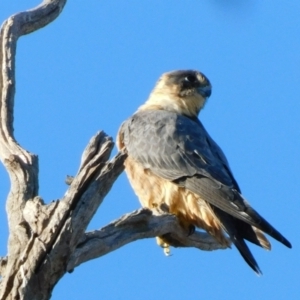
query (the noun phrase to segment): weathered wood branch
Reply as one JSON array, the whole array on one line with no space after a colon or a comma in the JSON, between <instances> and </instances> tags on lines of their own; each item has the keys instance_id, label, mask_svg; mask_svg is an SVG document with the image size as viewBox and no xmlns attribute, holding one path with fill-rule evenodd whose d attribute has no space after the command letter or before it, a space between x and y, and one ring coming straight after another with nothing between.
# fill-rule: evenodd
<instances>
[{"instance_id":1,"label":"weathered wood branch","mask_svg":"<svg viewBox=\"0 0 300 300\"><path fill-rule=\"evenodd\" d=\"M114 146L112 139L103 132L98 132L90 141L83 153L79 170L76 176L68 180L69 186L65 194L60 200L45 204L38 193L39 188L38 177L38 160L37 156L22 148L15 139L13 132L14 101L15 87L15 60L17 40L21 36L42 28L55 19L61 12L67 0L44 0L42 4L31 10L13 15L2 24L0 35L0 62L1 66L0 79L0 158L9 173L11 183L11 187L6 204L9 226L8 252L6 257L0 259L0 299L20 299L41 300L50 298L53 287L66 272L70 271L83 262L106 254L138 239L159 236L163 236L173 241L173 245L178 246L196 247L202 250L213 250L222 248L213 238L204 233L195 233L190 236L180 227L175 216L162 212L154 212L144 209L126 215L97 231L84 233L90 221L117 178L124 168L123 164L127 153L119 153L109 161L110 154Z\"/></svg>"},{"instance_id":2,"label":"weathered wood branch","mask_svg":"<svg viewBox=\"0 0 300 300\"><path fill-rule=\"evenodd\" d=\"M18 263L16 263L15 258L20 257L23 250L30 241L29 230L23 218L23 209L27 200L32 199L38 194L38 161L36 156L23 149L16 141L13 134L13 122L15 83L15 58L17 41L20 36L29 33L46 25L57 17L64 7L66 0L49 0L44 2L36 8L30 11L20 13L12 16L3 23L0 33L0 62L1 66L0 79L0 158L7 170L9 174L11 182L11 189L6 204L6 208L8 216L9 233L8 250L8 258L5 265L5 274L1 282L0 298L5 299L12 290L14 285L15 280L18 280L16 272Z\"/></svg>"},{"instance_id":3,"label":"weathered wood branch","mask_svg":"<svg viewBox=\"0 0 300 300\"><path fill-rule=\"evenodd\" d=\"M10 233L8 249L10 253L17 254L18 250L23 242L27 243L28 239L24 238L24 234L27 230L22 225L15 229L16 224L21 225L23 220L22 211L26 200L34 198L38 192L38 162L37 157L24 149L17 143L14 137L13 132L14 97L15 91L15 62L16 46L18 38L23 35L38 29L46 25L57 17L63 8L66 0L58 1L45 1L38 7L30 11L24 12L11 16L3 23L0 33L0 61L1 65L0 82L0 118L1 122L0 131L0 158L8 171L11 181L11 188L6 207L8 215Z\"/></svg>"},{"instance_id":4,"label":"weathered wood branch","mask_svg":"<svg viewBox=\"0 0 300 300\"><path fill-rule=\"evenodd\" d=\"M14 299L14 297L28 299L49 299L52 289L57 282L67 271L66 266L72 254L81 240L87 226L97 209L110 189L115 180L123 170L123 164L126 154L120 153L108 162L108 158L114 145L111 138L103 132L99 132L90 141L85 152L89 158L88 162L84 159L69 188L61 200L45 205L39 196L27 200L22 211L24 226L29 229L26 233L27 241L17 257L11 257L9 252L7 263L1 264L1 275L5 278L1 283L1 299ZM9 261L13 259L13 266L9 269ZM11 281L5 281L9 277Z\"/></svg>"},{"instance_id":5,"label":"weathered wood branch","mask_svg":"<svg viewBox=\"0 0 300 300\"><path fill-rule=\"evenodd\" d=\"M67 266L67 270L71 271L79 265L89 260L100 257L121 247L131 242L145 238L152 238L158 236L162 236L169 233L173 239L181 243L180 247L194 247L203 250L210 251L225 248L216 241L213 237L206 233L202 232L195 232L191 235L188 235L186 231L180 226L177 219L174 215L162 212L153 212L148 209L144 208L122 216L122 217L99 230L85 233L82 239L71 256Z\"/></svg>"}]
</instances>

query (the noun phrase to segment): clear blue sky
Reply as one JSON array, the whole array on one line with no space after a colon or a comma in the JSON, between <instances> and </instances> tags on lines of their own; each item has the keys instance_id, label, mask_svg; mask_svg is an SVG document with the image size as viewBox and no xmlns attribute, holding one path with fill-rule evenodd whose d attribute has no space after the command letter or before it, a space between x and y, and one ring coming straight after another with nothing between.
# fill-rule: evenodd
<instances>
[{"instance_id":1,"label":"clear blue sky","mask_svg":"<svg viewBox=\"0 0 300 300\"><path fill-rule=\"evenodd\" d=\"M48 26L19 40L17 51L17 88L15 106L15 135L22 146L40 156L40 194L47 202L62 197L66 189L64 177L76 173L82 151L91 136L101 128L114 137L121 122L130 115L144 102L158 77L165 71L193 68L201 70L212 81L213 93L200 117L209 132L224 150L244 195L257 210L293 243L292 251L272 239L273 250L268 252L251 245L251 249L265 275L259 278L246 264L235 249L215 252L203 252L193 249L172 249L173 256L166 258L154 239L142 240L128 245L106 256L84 264L65 276L54 289L53 300L74 299L159 299L296 299L300 293L299 275L300 263L299 206L300 98L300 2L295 0L286 1L222 0L152 1L146 0L69 1L60 17ZM123 173L90 224L90 229L97 229L124 214L141 207ZM7 226L5 212L5 201L9 188L9 179L2 165L0 171L0 255L6 255ZM1 0L0 17L2 21L13 13L33 7L40 1L23 1Z\"/></svg>"}]
</instances>

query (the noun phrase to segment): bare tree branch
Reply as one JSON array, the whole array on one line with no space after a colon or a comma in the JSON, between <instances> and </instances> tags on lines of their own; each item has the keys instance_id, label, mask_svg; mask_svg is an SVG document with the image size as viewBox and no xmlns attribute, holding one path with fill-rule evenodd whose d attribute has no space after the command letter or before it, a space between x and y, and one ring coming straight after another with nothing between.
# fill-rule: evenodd
<instances>
[{"instance_id":1,"label":"bare tree branch","mask_svg":"<svg viewBox=\"0 0 300 300\"><path fill-rule=\"evenodd\" d=\"M71 256L66 270L71 271L79 265L89 260L97 258L107 254L131 242L145 238L152 238L158 236L162 236L166 234L171 234L173 238L180 242L182 247L194 247L203 250L209 251L226 248L219 244L213 237L206 233L202 232L196 232L189 236L188 236L186 231L180 226L176 217L170 214L161 212L153 212L148 209L143 208L126 215L104 227L102 229L86 233L74 252Z\"/></svg>"},{"instance_id":2,"label":"bare tree branch","mask_svg":"<svg viewBox=\"0 0 300 300\"><path fill-rule=\"evenodd\" d=\"M21 209L24 205L26 200L34 198L38 192L38 161L36 156L23 149L16 141L13 134L13 119L14 105L15 83L15 64L16 44L19 37L38 29L46 25L57 17L65 5L66 0L55 1L45 1L39 6L32 10L14 15L7 19L2 25L0 35L0 60L2 68L0 75L0 118L1 122L0 127L0 158L6 167L11 180L11 188L7 203L7 209L9 222L10 236L9 247L10 251L15 251L15 245L20 243L18 240L24 240L24 229L21 225L19 230L12 230L12 224L22 224L22 211ZM22 238L17 236L22 234Z\"/></svg>"},{"instance_id":3,"label":"bare tree branch","mask_svg":"<svg viewBox=\"0 0 300 300\"><path fill-rule=\"evenodd\" d=\"M27 200L35 197L38 192L38 162L37 157L24 149L15 141L13 133L13 121L15 85L15 65L16 43L20 36L29 33L46 25L57 17L64 7L66 0L50 0L44 2L36 8L30 11L20 13L10 17L2 24L0 35L0 60L1 66L0 83L0 158L9 173L11 183L11 187L6 206L8 216L9 234L8 248L9 256L13 259L8 259L6 265L6 274L10 273L10 276L5 276L1 283L0 299L4 299L11 290L13 286L13 280L16 269L14 258L19 256L21 251L29 241L28 230L24 224L22 214L22 210Z\"/></svg>"}]
</instances>

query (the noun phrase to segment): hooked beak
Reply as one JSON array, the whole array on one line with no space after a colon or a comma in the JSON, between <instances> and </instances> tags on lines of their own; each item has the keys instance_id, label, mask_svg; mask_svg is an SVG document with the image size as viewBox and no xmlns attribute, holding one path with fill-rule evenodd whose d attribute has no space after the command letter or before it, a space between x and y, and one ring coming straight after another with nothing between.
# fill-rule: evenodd
<instances>
[{"instance_id":1,"label":"hooked beak","mask_svg":"<svg viewBox=\"0 0 300 300\"><path fill-rule=\"evenodd\" d=\"M200 95L206 98L210 97L212 88L211 89L211 85L209 85L202 87L198 87L197 90Z\"/></svg>"}]
</instances>

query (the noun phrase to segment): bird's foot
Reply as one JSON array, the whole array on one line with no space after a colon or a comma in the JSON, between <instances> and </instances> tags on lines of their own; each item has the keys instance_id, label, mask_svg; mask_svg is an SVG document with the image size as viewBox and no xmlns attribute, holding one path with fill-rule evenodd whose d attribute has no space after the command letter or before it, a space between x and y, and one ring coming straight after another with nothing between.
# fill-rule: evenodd
<instances>
[{"instance_id":1,"label":"bird's foot","mask_svg":"<svg viewBox=\"0 0 300 300\"><path fill-rule=\"evenodd\" d=\"M163 240L162 238L158 237L156 237L157 244L161 247L162 247L165 255L167 256L171 256L171 254L170 245Z\"/></svg>"}]
</instances>

